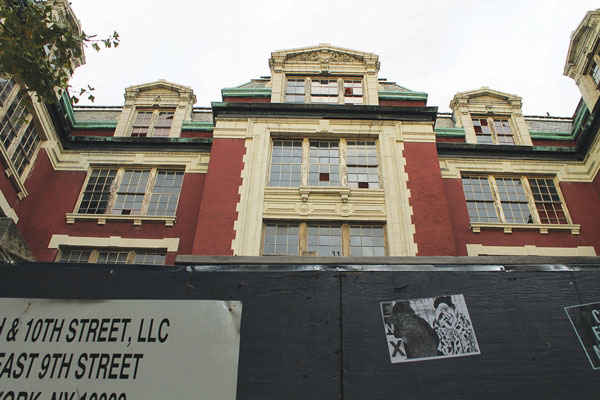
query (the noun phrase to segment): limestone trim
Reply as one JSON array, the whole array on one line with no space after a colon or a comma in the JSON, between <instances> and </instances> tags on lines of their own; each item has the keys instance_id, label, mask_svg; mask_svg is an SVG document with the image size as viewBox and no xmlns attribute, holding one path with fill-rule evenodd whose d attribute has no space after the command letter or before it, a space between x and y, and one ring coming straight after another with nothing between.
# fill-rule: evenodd
<instances>
[{"instance_id":1,"label":"limestone trim","mask_svg":"<svg viewBox=\"0 0 600 400\"><path fill-rule=\"evenodd\" d=\"M66 224L73 224L78 220L91 220L96 221L100 225L104 225L108 221L131 221L135 225L142 225L143 221L150 222L163 222L167 226L173 226L176 221L176 216L155 216L133 215L123 215L101 214L92 214L66 213Z\"/></svg>"},{"instance_id":2,"label":"limestone trim","mask_svg":"<svg viewBox=\"0 0 600 400\"><path fill-rule=\"evenodd\" d=\"M51 163L55 170L78 171L87 171L93 166L109 165L128 166L132 165L139 166L154 166L158 165L168 167L181 167L185 166L185 173L207 173L210 156L210 153L174 152L109 152L75 151L64 150L55 142L46 142L43 146L46 150Z\"/></svg>"},{"instance_id":3,"label":"limestone trim","mask_svg":"<svg viewBox=\"0 0 600 400\"><path fill-rule=\"evenodd\" d=\"M580 235L580 224L522 224L500 223L491 223L471 222L470 227L474 233L480 233L482 229L492 228L493 229L503 229L504 233L510 234L514 230L539 230L541 234L548 234L549 230L570 230L572 235Z\"/></svg>"},{"instance_id":4,"label":"limestone trim","mask_svg":"<svg viewBox=\"0 0 600 400\"><path fill-rule=\"evenodd\" d=\"M332 46L328 44L322 44L315 46L273 52L269 61L272 88L271 95L271 102L285 102L286 83L288 78L336 78L360 79L362 83L363 95L363 104L379 105L378 86L378 73L380 66L377 54L369 53Z\"/></svg>"},{"instance_id":5,"label":"limestone trim","mask_svg":"<svg viewBox=\"0 0 600 400\"><path fill-rule=\"evenodd\" d=\"M245 138L246 153L244 157L244 167L241 173L242 183L239 189L240 200L237 206L238 217L234 224L235 236L232 242L233 255L261 255L261 249L263 221L275 219L296 220L358 221L365 222L371 221L385 224L389 246L386 253L392 256L413 256L417 254L417 246L414 240L415 227L412 222L412 208L409 203L410 193L407 186L408 176L405 171L403 132L417 132L420 136L422 129L433 136L433 127L409 122L390 121L293 119L272 119L225 120L218 119L215 128L215 137L230 137ZM267 187L273 139L282 137L299 138L310 137L334 140L345 138L367 137L376 139L378 144L381 187L386 187L385 191L378 189L366 189L297 187L293 188Z\"/></svg>"},{"instance_id":6,"label":"limestone trim","mask_svg":"<svg viewBox=\"0 0 600 400\"><path fill-rule=\"evenodd\" d=\"M190 87L172 83L165 80L160 80L155 82L139 85L132 86L125 89L125 103L118 121L114 136L130 136L132 127L138 111L174 111L169 137L179 137L181 133L181 129L184 121L191 121L192 108L197 99Z\"/></svg>"},{"instance_id":7,"label":"limestone trim","mask_svg":"<svg viewBox=\"0 0 600 400\"><path fill-rule=\"evenodd\" d=\"M539 256L597 256L596 252L593 246L561 247L539 247L534 245L516 246L489 246L478 244L466 244L467 254L469 256L481 256L488 255L492 256L497 255L516 255Z\"/></svg>"},{"instance_id":8,"label":"limestone trim","mask_svg":"<svg viewBox=\"0 0 600 400\"><path fill-rule=\"evenodd\" d=\"M62 246L101 248L128 248L151 249L165 249L169 252L176 252L178 249L180 238L174 238L151 239L129 238L124 238L120 236L100 237L91 237L73 236L61 234L54 234L49 243L48 248L53 249L57 249Z\"/></svg>"},{"instance_id":9,"label":"limestone trim","mask_svg":"<svg viewBox=\"0 0 600 400\"><path fill-rule=\"evenodd\" d=\"M19 218L17 214L13 208L10 205L8 201L4 195L2 191L0 191L0 209L4 214L5 215L12 220L15 224L18 223Z\"/></svg>"},{"instance_id":10,"label":"limestone trim","mask_svg":"<svg viewBox=\"0 0 600 400\"><path fill-rule=\"evenodd\" d=\"M537 175L542 174L556 176L559 181L580 182L592 182L595 178L600 168L600 135L596 135L584 161L567 161L533 160L515 160L480 158L450 157L440 156L439 161L443 178L451 178L456 179L460 178L462 172L477 173L508 173Z\"/></svg>"},{"instance_id":11,"label":"limestone trim","mask_svg":"<svg viewBox=\"0 0 600 400\"><path fill-rule=\"evenodd\" d=\"M567 57L565 64L563 73L575 81L582 95L584 101L589 110L593 110L595 105L600 97L600 87L593 79L590 73L594 65L600 66L600 8L593 11L589 11L572 34Z\"/></svg>"},{"instance_id":12,"label":"limestone trim","mask_svg":"<svg viewBox=\"0 0 600 400\"><path fill-rule=\"evenodd\" d=\"M386 221L385 195L383 190L364 189L309 187L292 188L266 187L264 197L263 218L273 220L277 219L310 221L311 220L333 220L372 221ZM309 196L304 190L312 190Z\"/></svg>"},{"instance_id":13,"label":"limestone trim","mask_svg":"<svg viewBox=\"0 0 600 400\"><path fill-rule=\"evenodd\" d=\"M487 118L497 120L508 120L512 132L515 145L524 145L531 146L532 143L528 126L522 113L522 99L518 96L494 90L487 87L483 87L479 89L457 93L450 103L450 107L453 111L453 116L457 127L463 127L465 132L465 138L467 143L477 143L475 128L473 124L473 118Z\"/></svg>"}]
</instances>

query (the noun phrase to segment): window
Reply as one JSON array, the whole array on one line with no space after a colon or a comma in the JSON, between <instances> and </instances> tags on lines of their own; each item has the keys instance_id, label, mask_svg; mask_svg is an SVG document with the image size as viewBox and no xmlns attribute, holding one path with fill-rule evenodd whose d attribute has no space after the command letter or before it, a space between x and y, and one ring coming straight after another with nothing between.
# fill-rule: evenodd
<instances>
[{"instance_id":1,"label":"window","mask_svg":"<svg viewBox=\"0 0 600 400\"><path fill-rule=\"evenodd\" d=\"M116 264L136 264L165 265L166 252L157 250L141 250L119 249L88 249L66 248L61 248L59 256L57 258L57 262L74 263L93 263Z\"/></svg>"},{"instance_id":2,"label":"window","mask_svg":"<svg viewBox=\"0 0 600 400\"><path fill-rule=\"evenodd\" d=\"M1 77L0 78L0 106L4 106L5 101L6 101L15 85L16 85L14 80L11 76L8 80Z\"/></svg>"},{"instance_id":3,"label":"window","mask_svg":"<svg viewBox=\"0 0 600 400\"><path fill-rule=\"evenodd\" d=\"M347 141L347 166L348 186L355 188L368 188L375 189L379 188L377 151L374 141Z\"/></svg>"},{"instance_id":4,"label":"window","mask_svg":"<svg viewBox=\"0 0 600 400\"><path fill-rule=\"evenodd\" d=\"M340 186L340 167L339 142L325 141L314 141L310 140L308 185L312 186Z\"/></svg>"},{"instance_id":5,"label":"window","mask_svg":"<svg viewBox=\"0 0 600 400\"><path fill-rule=\"evenodd\" d=\"M157 169L132 169L98 168L91 171L86 185L83 191L82 198L77 212L83 214L141 215L160 216L173 216L175 213L183 179L183 172Z\"/></svg>"},{"instance_id":6,"label":"window","mask_svg":"<svg viewBox=\"0 0 600 400\"><path fill-rule=\"evenodd\" d=\"M305 79L287 79L286 96L286 103L305 103Z\"/></svg>"},{"instance_id":7,"label":"window","mask_svg":"<svg viewBox=\"0 0 600 400\"><path fill-rule=\"evenodd\" d=\"M463 187L471 223L541 224L569 224L566 210L557 187L552 178L508 177L497 177L491 176L467 176L462 178Z\"/></svg>"},{"instance_id":8,"label":"window","mask_svg":"<svg viewBox=\"0 0 600 400\"><path fill-rule=\"evenodd\" d=\"M477 140L477 143L484 144L515 144L513 133L508 119L504 119L485 117L474 117L472 120Z\"/></svg>"},{"instance_id":9,"label":"window","mask_svg":"<svg viewBox=\"0 0 600 400\"><path fill-rule=\"evenodd\" d=\"M297 140L274 140L273 145L269 181L269 185L273 187L324 186L331 186L336 187L345 186L342 177L346 178L347 186L352 188L379 189L379 182L377 150L375 141L361 141L342 139L334 141L328 140L319 140L299 139Z\"/></svg>"},{"instance_id":10,"label":"window","mask_svg":"<svg viewBox=\"0 0 600 400\"><path fill-rule=\"evenodd\" d=\"M595 62L594 62L590 71L590 74L595 83L598 88L600 88L600 69L599 65Z\"/></svg>"},{"instance_id":11,"label":"window","mask_svg":"<svg viewBox=\"0 0 600 400\"><path fill-rule=\"evenodd\" d=\"M362 82L359 80L344 80L344 84L343 88L344 94L344 104L362 104L363 93L362 92Z\"/></svg>"},{"instance_id":12,"label":"window","mask_svg":"<svg viewBox=\"0 0 600 400\"><path fill-rule=\"evenodd\" d=\"M313 79L311 82L311 98L310 96L311 103L329 103L338 104L338 84L337 80L327 79Z\"/></svg>"},{"instance_id":13,"label":"window","mask_svg":"<svg viewBox=\"0 0 600 400\"><path fill-rule=\"evenodd\" d=\"M0 82L0 105L8 99L6 110L0 121L0 142L2 146L9 163L13 166L17 176L21 177L27 168L32 162L41 141L41 139L34 125L31 115L27 109L23 98L18 91L14 96L8 96L15 84L12 78L4 83Z\"/></svg>"},{"instance_id":14,"label":"window","mask_svg":"<svg viewBox=\"0 0 600 400\"><path fill-rule=\"evenodd\" d=\"M319 256L385 256L385 239L383 226L377 225L351 224L309 223L265 223L263 246L263 255L301 255L309 253Z\"/></svg>"},{"instance_id":15,"label":"window","mask_svg":"<svg viewBox=\"0 0 600 400\"><path fill-rule=\"evenodd\" d=\"M330 104L363 104L363 95L362 80L358 79L330 78L320 78L315 76L310 78L293 78L287 79L286 84L285 101L288 103L305 103L303 102ZM306 95L306 88L309 88L308 99Z\"/></svg>"},{"instance_id":16,"label":"window","mask_svg":"<svg viewBox=\"0 0 600 400\"><path fill-rule=\"evenodd\" d=\"M167 137L169 136L174 115L174 111L170 110L138 110L132 126L131 135L133 137L145 137L149 136L160 137Z\"/></svg>"}]
</instances>

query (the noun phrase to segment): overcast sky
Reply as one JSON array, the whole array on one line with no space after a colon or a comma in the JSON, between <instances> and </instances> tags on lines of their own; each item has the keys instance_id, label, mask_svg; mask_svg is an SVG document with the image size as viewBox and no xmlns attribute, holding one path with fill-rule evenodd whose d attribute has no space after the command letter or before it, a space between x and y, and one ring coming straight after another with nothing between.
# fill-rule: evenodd
<instances>
[{"instance_id":1,"label":"overcast sky","mask_svg":"<svg viewBox=\"0 0 600 400\"><path fill-rule=\"evenodd\" d=\"M428 106L439 106L439 111L449 111L448 105L455 93L485 86L523 97L523 113L530 115L572 116L580 96L573 80L562 75L571 33L588 11L598 7L598 0L491 1L483 0L428 0L424 1L386 0L327 2L313 0L295 1L280 0L212 1L184 0L159 1L107 0L72 0L72 6L87 33L104 37L116 30L122 39L120 47L97 52L86 49L87 64L77 70L71 83L75 89L88 84L95 87L96 105L123 105L124 87L163 79L192 87L197 97L196 106L208 107L212 101L221 101L221 88L238 86L254 78L270 74L268 60L272 51L329 43L333 45L378 54L381 65L379 76L414 90L429 93Z\"/></svg>"}]
</instances>

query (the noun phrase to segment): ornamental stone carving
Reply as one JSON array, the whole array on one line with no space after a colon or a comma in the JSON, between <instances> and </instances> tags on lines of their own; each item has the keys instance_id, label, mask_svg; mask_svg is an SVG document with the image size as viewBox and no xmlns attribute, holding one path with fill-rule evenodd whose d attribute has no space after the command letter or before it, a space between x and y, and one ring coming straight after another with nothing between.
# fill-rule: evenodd
<instances>
[{"instance_id":1,"label":"ornamental stone carving","mask_svg":"<svg viewBox=\"0 0 600 400\"><path fill-rule=\"evenodd\" d=\"M345 53L323 49L323 50L293 54L286 57L286 61L315 61L323 63L324 62L363 62L362 57L359 57Z\"/></svg>"}]
</instances>

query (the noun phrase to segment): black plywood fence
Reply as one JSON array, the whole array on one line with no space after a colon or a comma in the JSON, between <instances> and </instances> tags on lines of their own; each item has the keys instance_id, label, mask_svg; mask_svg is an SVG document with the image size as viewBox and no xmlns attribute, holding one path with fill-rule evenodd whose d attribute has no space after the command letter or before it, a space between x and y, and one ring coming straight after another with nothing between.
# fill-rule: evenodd
<instances>
[{"instance_id":1,"label":"black plywood fence","mask_svg":"<svg viewBox=\"0 0 600 400\"><path fill-rule=\"evenodd\" d=\"M600 265L545 272L534 265L511 271L478 271L476 267L438 271L396 268L388 266L383 270L308 265L289 267L283 266L174 267L88 265L49 263L25 263L0 266L0 297L74 299L181 299L240 300L243 304L237 390L237 399L599 399L600 369L595 369L593 343L586 354L582 342L595 340L594 325L600 330L600 311L594 303L600 303ZM438 347L423 357L428 334L439 347L452 335L460 351L448 356ZM466 331L477 340L468 351L464 339ZM458 323L449 323L441 309L447 310ZM401 358L407 354L415 354L416 342L422 351L420 356ZM421 335L411 336L411 329L421 329Z\"/></svg>"}]
</instances>

